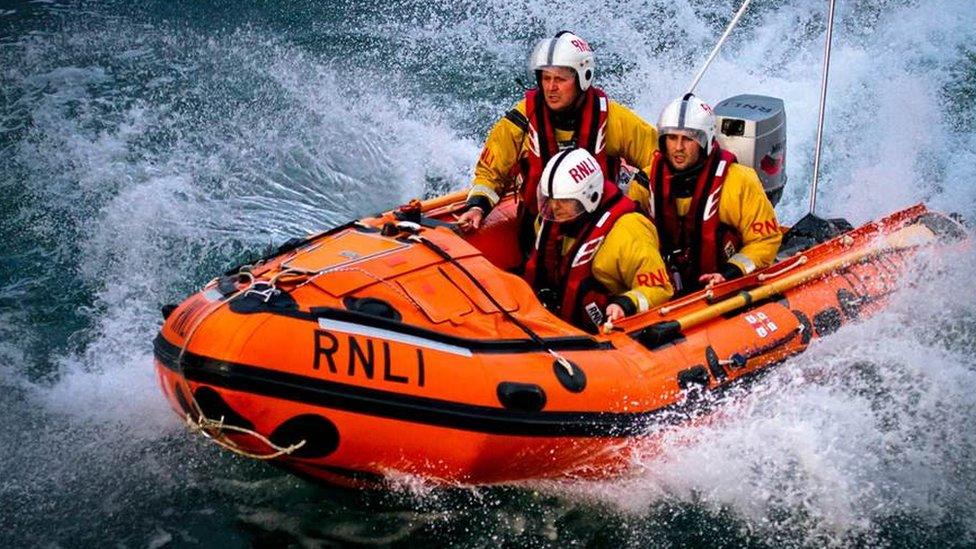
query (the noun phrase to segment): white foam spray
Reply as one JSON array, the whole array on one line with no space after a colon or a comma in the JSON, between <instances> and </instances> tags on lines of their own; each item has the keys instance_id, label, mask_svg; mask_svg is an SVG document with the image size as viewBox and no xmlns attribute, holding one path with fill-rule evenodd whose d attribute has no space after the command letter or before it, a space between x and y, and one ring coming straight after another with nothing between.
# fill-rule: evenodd
<instances>
[{"instance_id":1,"label":"white foam spray","mask_svg":"<svg viewBox=\"0 0 976 549\"><path fill-rule=\"evenodd\" d=\"M184 432L161 398L149 363L160 303L179 300L249 250L383 209L422 193L466 187L483 133L519 96L512 84L534 39L564 29L576 30L598 50L600 84L652 122L666 102L682 92L736 7L730 1L646 1L515 3L495 0L473 3L385 4L358 31L366 53L334 59L249 26L212 34L153 20L138 27L107 26L99 16L66 19L61 33L26 35L3 45L2 82L8 101L1 131L22 135L7 152L35 204L23 210L31 221L22 225L51 259L50 265L0 290L10 303L64 280L86 297L71 314L81 325L36 374L30 349L45 337L22 312L4 311L0 355L3 386L16 389L4 431L41 433L14 437L2 461L28 473L7 483L8 490L48 504L57 497L35 495L71 480L75 496L100 507L98 482L114 486L107 510L131 503L133 482L108 482L115 475L165 487L187 481L182 459L228 467L237 462L179 440L186 453L172 459L159 449ZM781 368L732 407L722 421L675 434L675 445L645 463L647 474L625 481L558 488L568 498L596 498L638 515L658 501L696 502L731 511L751 528L800 533L811 543L842 543L852 535L871 535L879 519L902 511L938 523L951 514L972 533L976 525L965 491L973 489L973 430L957 427L971 423L974 390L972 337L976 307L964 289L975 281L971 250L916 275L916 281L885 314L839 332ZM891 1L840 6L835 36L819 212L860 223L918 201L968 214L976 209L976 130L973 126L972 44L976 43L976 13L965 0ZM815 131L825 7L795 0L755 4L699 86L699 94L712 102L741 92L782 96L788 113L788 188L777 212L788 223L805 213ZM156 471L130 466L146 447Z\"/></svg>"}]
</instances>

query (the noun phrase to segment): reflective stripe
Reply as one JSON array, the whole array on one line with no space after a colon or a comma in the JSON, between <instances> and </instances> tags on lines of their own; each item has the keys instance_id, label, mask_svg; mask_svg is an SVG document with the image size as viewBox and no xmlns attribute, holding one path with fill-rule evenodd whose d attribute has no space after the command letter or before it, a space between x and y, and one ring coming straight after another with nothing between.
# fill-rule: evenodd
<instances>
[{"instance_id":1,"label":"reflective stripe","mask_svg":"<svg viewBox=\"0 0 976 549\"><path fill-rule=\"evenodd\" d=\"M756 265L750 258L745 255L740 253L736 253L727 261L737 265L743 270L743 274L748 274L756 270Z\"/></svg>"},{"instance_id":2,"label":"reflective stripe","mask_svg":"<svg viewBox=\"0 0 976 549\"><path fill-rule=\"evenodd\" d=\"M604 150L606 142L606 120L600 127L597 135L597 139L594 153L599 154Z\"/></svg>"},{"instance_id":3,"label":"reflective stripe","mask_svg":"<svg viewBox=\"0 0 976 549\"><path fill-rule=\"evenodd\" d=\"M604 223L608 220L612 212L608 211L603 214L603 215L597 222L595 226L598 228L602 227Z\"/></svg>"},{"instance_id":4,"label":"reflective stripe","mask_svg":"<svg viewBox=\"0 0 976 549\"><path fill-rule=\"evenodd\" d=\"M553 61L554 52L558 38L550 39L547 57L547 65L552 67Z\"/></svg>"},{"instance_id":5,"label":"reflective stripe","mask_svg":"<svg viewBox=\"0 0 976 549\"><path fill-rule=\"evenodd\" d=\"M541 157L541 151L539 143L538 133L530 123L528 127L528 132L530 147L530 149L535 157Z\"/></svg>"},{"instance_id":6,"label":"reflective stripe","mask_svg":"<svg viewBox=\"0 0 976 549\"><path fill-rule=\"evenodd\" d=\"M318 318L320 328L369 337L378 338L421 347L465 357L472 357L472 351L467 348L431 340L422 337L385 330L342 321L323 318Z\"/></svg>"},{"instance_id":7,"label":"reflective stripe","mask_svg":"<svg viewBox=\"0 0 976 549\"><path fill-rule=\"evenodd\" d=\"M632 295L636 298L637 304L637 312L643 312L649 310L650 306L650 302L644 294L635 290L633 290L627 293Z\"/></svg>"},{"instance_id":8,"label":"reflective stripe","mask_svg":"<svg viewBox=\"0 0 976 549\"><path fill-rule=\"evenodd\" d=\"M489 200L493 206L499 202L500 198L498 194L490 187L481 184L473 185L468 195L469 197L476 196L483 196L489 199Z\"/></svg>"},{"instance_id":9,"label":"reflective stripe","mask_svg":"<svg viewBox=\"0 0 976 549\"><path fill-rule=\"evenodd\" d=\"M727 164L725 160L724 159L719 162L715 172L715 177L720 177L724 174Z\"/></svg>"}]
</instances>

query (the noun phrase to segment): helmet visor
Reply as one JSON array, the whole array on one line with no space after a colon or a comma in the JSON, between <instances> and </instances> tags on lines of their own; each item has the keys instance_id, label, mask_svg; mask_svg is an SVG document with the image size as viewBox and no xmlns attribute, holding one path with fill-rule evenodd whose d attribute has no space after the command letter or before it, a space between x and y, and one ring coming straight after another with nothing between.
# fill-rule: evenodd
<instances>
[{"instance_id":1,"label":"helmet visor","mask_svg":"<svg viewBox=\"0 0 976 549\"><path fill-rule=\"evenodd\" d=\"M563 223L572 221L576 219L585 212L585 208L579 200L571 198L555 199L542 197L540 203L540 216L547 221L559 223Z\"/></svg>"},{"instance_id":2,"label":"helmet visor","mask_svg":"<svg viewBox=\"0 0 976 549\"><path fill-rule=\"evenodd\" d=\"M658 130L663 142L663 138L667 135L680 135L696 141L703 149L707 149L706 138L705 132L700 130L690 128L668 127L662 127Z\"/></svg>"}]
</instances>

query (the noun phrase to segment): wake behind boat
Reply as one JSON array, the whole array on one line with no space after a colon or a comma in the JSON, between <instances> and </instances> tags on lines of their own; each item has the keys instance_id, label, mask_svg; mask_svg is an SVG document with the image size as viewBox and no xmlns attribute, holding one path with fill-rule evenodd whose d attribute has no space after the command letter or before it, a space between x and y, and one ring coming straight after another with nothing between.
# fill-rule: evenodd
<instances>
[{"instance_id":1,"label":"wake behind boat","mask_svg":"<svg viewBox=\"0 0 976 549\"><path fill-rule=\"evenodd\" d=\"M956 221L918 205L795 252L768 268L625 319L607 333L589 335L546 311L523 279L506 271L517 265L515 202L510 196L489 215L482 230L466 238L453 231L451 222L465 206L460 192L356 221L304 240L287 243L270 256L217 278L178 306L165 308L166 320L155 342L155 361L161 387L176 412L209 437L233 451L276 461L289 469L328 482L349 485L371 484L393 473L407 473L439 482L481 484L544 478L607 477L627 470L632 439L653 433L657 425L688 420L700 406L702 393L716 394L806 349L811 341L879 310L920 246L944 246L964 235Z\"/></svg>"}]
</instances>

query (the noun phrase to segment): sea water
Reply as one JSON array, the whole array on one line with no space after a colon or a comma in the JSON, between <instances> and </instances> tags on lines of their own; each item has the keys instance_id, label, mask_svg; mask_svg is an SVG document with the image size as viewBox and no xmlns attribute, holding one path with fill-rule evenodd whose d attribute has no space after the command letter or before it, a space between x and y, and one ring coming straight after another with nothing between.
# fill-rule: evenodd
<instances>
[{"instance_id":1,"label":"sea water","mask_svg":"<svg viewBox=\"0 0 976 549\"><path fill-rule=\"evenodd\" d=\"M164 401L153 372L151 342L162 321L159 306L181 300L223 269L284 240L391 207L408 199L466 187L487 129L519 98L526 82L525 57L536 39L569 28L586 38L598 53L597 83L649 121L686 88L738 5L716 0L529 1L254 2L5 0L0 3L0 537L3 546L371 545L522 546L971 546L976 544L976 302L974 253L920 257L886 312L815 343L735 399L714 422L665 433L665 449L638 457L635 475L622 480L434 490L420 479L392 478L387 492L359 493L313 485L271 466L232 455L191 434ZM976 5L970 0L840 0L836 23L817 213L861 223L918 202L974 220L976 180ZM808 211L827 2L756 0L699 86L697 93L712 103L743 92L783 97L788 114L787 189L777 209L781 222L792 223Z\"/></svg>"}]
</instances>

